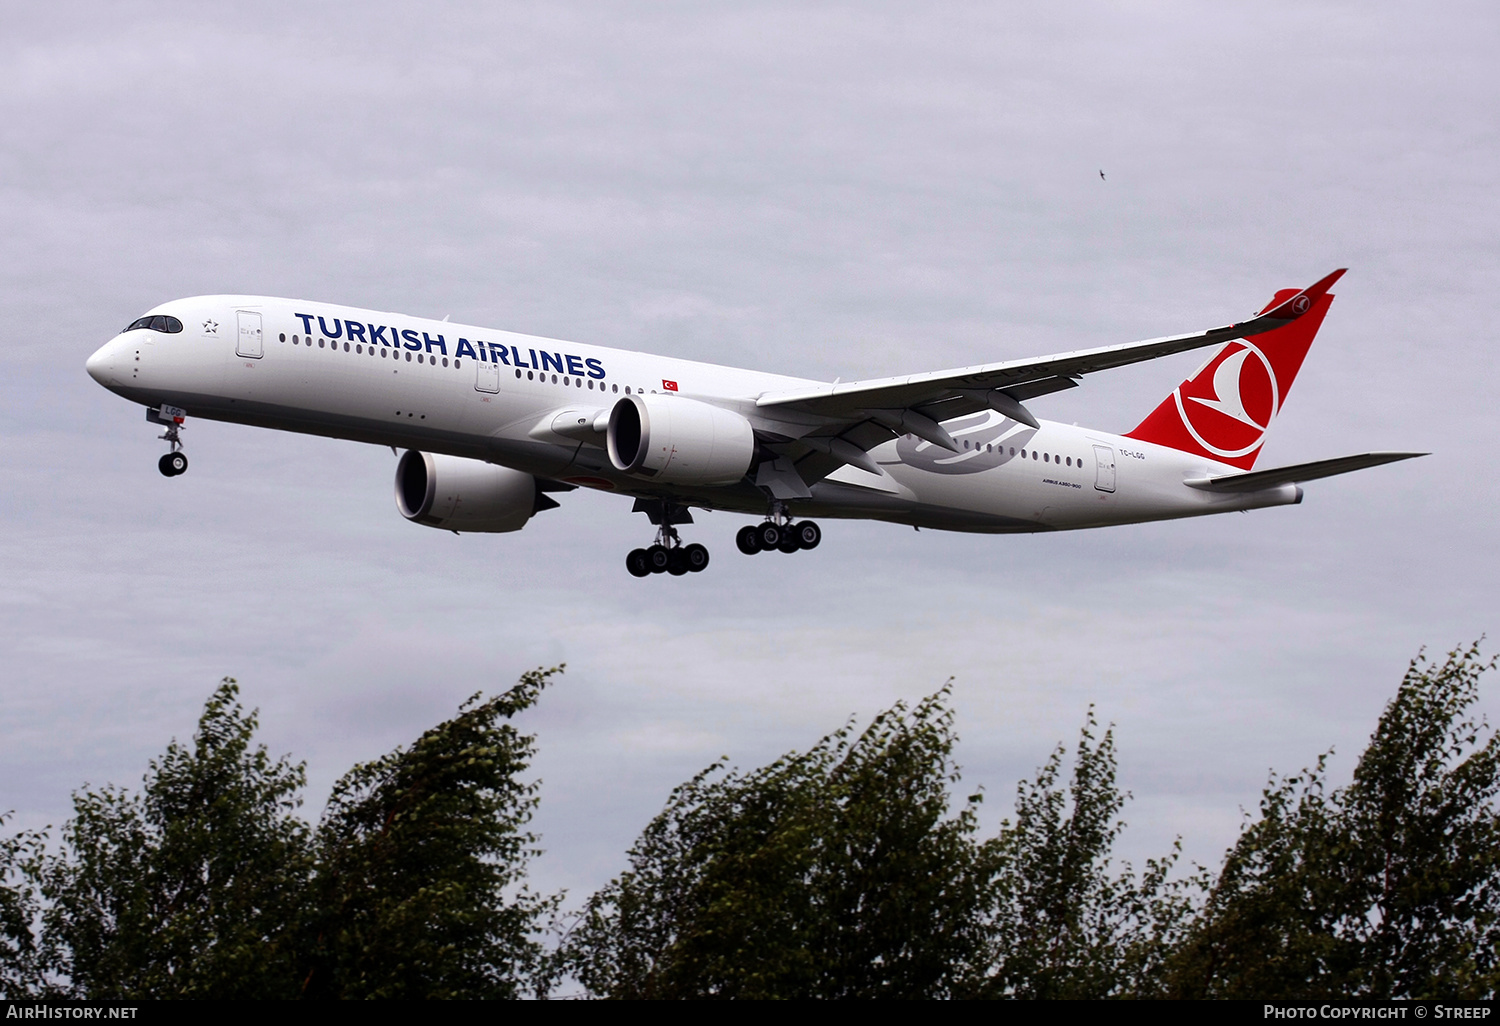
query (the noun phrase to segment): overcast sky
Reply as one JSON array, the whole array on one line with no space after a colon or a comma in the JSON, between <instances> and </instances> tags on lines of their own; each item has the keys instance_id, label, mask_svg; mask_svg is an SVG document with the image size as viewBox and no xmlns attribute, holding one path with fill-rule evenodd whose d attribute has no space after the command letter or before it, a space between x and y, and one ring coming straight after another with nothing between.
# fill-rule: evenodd
<instances>
[{"instance_id":1,"label":"overcast sky","mask_svg":"<svg viewBox=\"0 0 1500 1026\"><path fill-rule=\"evenodd\" d=\"M272 748L309 761L311 816L347 766L412 739L475 691L505 688L526 668L566 661L568 672L521 723L539 734L543 847L533 881L581 897L623 867L624 850L676 784L721 754L748 768L954 677L965 782L987 788L987 830L1009 811L1014 784L1077 732L1090 704L1116 728L1130 824L1122 849L1138 861L1182 835L1189 856L1214 865L1273 768L1293 772L1333 746L1341 780L1415 652L1441 652L1500 627L1494 518L1500 496L1495 345L1500 18L1493 3L1021 4L585 4L7 4L0 39L1 598L0 805L26 826L61 822L80 783L133 783L172 736L186 738L218 678L237 676ZM1266 467L1381 448L1432 451L1432 457L1308 485L1303 505L1189 521L1030 537L970 536L830 520L816 552L743 558L732 544L743 517L703 513L686 535L714 552L706 574L634 580L622 560L652 529L621 497L575 492L514 535L458 537L407 523L394 510L390 450L189 420L190 473L162 479L155 428L84 374L86 356L150 306L190 294L239 292L304 297L828 379L906 373L1127 341L1221 324L1342 265L1352 268L1260 459ZM1195 354L1092 376L1078 390L1034 401L1038 416L1128 431L1202 358Z\"/></svg>"}]
</instances>

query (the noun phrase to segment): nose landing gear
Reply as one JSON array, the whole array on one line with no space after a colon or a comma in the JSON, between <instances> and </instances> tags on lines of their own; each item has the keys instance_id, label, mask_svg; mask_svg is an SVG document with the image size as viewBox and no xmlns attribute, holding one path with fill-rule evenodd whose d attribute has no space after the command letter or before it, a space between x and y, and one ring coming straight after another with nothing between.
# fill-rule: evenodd
<instances>
[{"instance_id":1,"label":"nose landing gear","mask_svg":"<svg viewBox=\"0 0 1500 1026\"><path fill-rule=\"evenodd\" d=\"M170 477L179 476L187 470L188 460L182 450L180 432L185 421L186 411L181 409L163 404L158 408L148 407L146 411L148 422L165 426L166 430L159 438L170 443L170 452L162 456L158 462L158 469L163 476Z\"/></svg>"},{"instance_id":2,"label":"nose landing gear","mask_svg":"<svg viewBox=\"0 0 1500 1026\"><path fill-rule=\"evenodd\" d=\"M674 576L700 572L708 566L710 559L707 547L697 543L683 545L674 523L692 522L686 510L663 503L661 509L644 509L638 503L638 511L647 512L658 525L656 543L647 548L632 550L627 556L626 563L628 571L637 578L665 572Z\"/></svg>"},{"instance_id":3,"label":"nose landing gear","mask_svg":"<svg viewBox=\"0 0 1500 1026\"><path fill-rule=\"evenodd\" d=\"M748 525L740 529L736 536L736 545L743 554L752 555L773 549L786 553L815 548L821 542L821 529L814 521L808 520L793 523L784 503L777 502L773 506L767 521L757 525Z\"/></svg>"}]
</instances>

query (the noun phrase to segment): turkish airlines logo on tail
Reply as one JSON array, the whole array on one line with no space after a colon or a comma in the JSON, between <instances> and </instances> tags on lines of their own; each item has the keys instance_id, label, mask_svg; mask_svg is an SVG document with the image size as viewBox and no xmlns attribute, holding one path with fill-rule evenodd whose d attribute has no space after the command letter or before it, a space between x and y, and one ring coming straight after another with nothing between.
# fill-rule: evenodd
<instances>
[{"instance_id":1,"label":"turkish airlines logo on tail","mask_svg":"<svg viewBox=\"0 0 1500 1026\"><path fill-rule=\"evenodd\" d=\"M1184 425L1194 440L1208 452L1223 459L1248 455L1261 445L1266 431L1279 410L1280 398L1276 377L1269 359L1261 349L1241 339L1227 345L1196 374L1173 392L1177 409Z\"/></svg>"}]
</instances>

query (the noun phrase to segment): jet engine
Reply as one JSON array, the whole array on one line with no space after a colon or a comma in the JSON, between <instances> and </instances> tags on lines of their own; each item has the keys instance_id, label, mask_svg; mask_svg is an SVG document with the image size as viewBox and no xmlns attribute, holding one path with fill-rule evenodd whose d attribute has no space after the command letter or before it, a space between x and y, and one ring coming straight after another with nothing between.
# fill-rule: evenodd
<instances>
[{"instance_id":1,"label":"jet engine","mask_svg":"<svg viewBox=\"0 0 1500 1026\"><path fill-rule=\"evenodd\" d=\"M396 470L395 493L397 508L403 517L416 523L452 531L500 533L520 530L536 512L559 505L542 492L534 475L472 459L407 450L401 457Z\"/></svg>"},{"instance_id":2,"label":"jet engine","mask_svg":"<svg viewBox=\"0 0 1500 1026\"><path fill-rule=\"evenodd\" d=\"M658 394L622 396L610 412L607 437L608 454L616 470L666 483L690 485L727 485L739 481L749 468L756 449L752 426L741 414L707 403L678 396Z\"/></svg>"}]
</instances>

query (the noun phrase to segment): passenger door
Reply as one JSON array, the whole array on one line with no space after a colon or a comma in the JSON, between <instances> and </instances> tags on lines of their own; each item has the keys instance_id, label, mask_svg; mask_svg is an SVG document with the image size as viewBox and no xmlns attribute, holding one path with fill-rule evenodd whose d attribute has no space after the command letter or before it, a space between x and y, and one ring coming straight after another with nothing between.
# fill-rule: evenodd
<instances>
[{"instance_id":1,"label":"passenger door","mask_svg":"<svg viewBox=\"0 0 1500 1026\"><path fill-rule=\"evenodd\" d=\"M236 354L241 357L260 359L263 355L262 320L259 312L241 310L237 312L238 331L237 336Z\"/></svg>"},{"instance_id":2,"label":"passenger door","mask_svg":"<svg viewBox=\"0 0 1500 1026\"><path fill-rule=\"evenodd\" d=\"M1095 489L1105 492L1114 492L1116 485L1116 472L1115 455L1112 447L1100 445L1093 446L1096 457L1096 478Z\"/></svg>"},{"instance_id":3,"label":"passenger door","mask_svg":"<svg viewBox=\"0 0 1500 1026\"><path fill-rule=\"evenodd\" d=\"M499 365L494 362L485 362L474 359L473 363L476 368L476 390L489 393L497 393L499 389Z\"/></svg>"}]
</instances>

